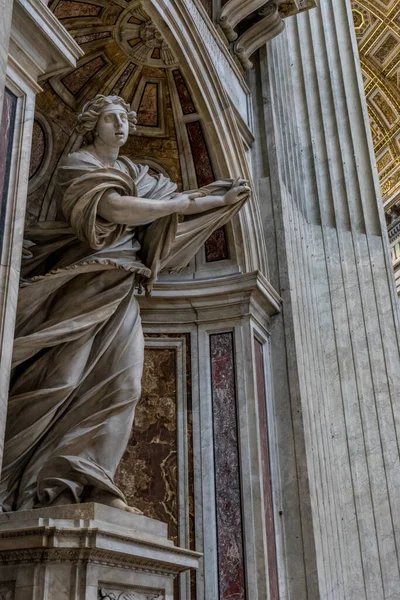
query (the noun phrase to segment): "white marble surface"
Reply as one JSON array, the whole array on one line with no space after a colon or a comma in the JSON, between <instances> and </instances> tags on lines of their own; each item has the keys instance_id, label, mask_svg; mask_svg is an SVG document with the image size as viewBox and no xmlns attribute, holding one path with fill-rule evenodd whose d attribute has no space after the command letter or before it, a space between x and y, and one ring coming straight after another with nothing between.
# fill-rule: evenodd
<instances>
[{"instance_id":1,"label":"white marble surface","mask_svg":"<svg viewBox=\"0 0 400 600\"><path fill-rule=\"evenodd\" d=\"M15 590L15 600L97 600L101 597L100 590L137 595L139 600L174 600L173 579L179 573L198 566L199 554L176 547L167 537L166 524L151 519L96 504L81 504L0 515L0 588Z\"/></svg>"},{"instance_id":2,"label":"white marble surface","mask_svg":"<svg viewBox=\"0 0 400 600\"><path fill-rule=\"evenodd\" d=\"M398 447L400 372L398 310L371 143L349 2L321 0L320 8L287 21L287 31L269 44L267 64L269 91L266 86L266 113L270 120L268 146L275 227L278 271L272 271L281 281L285 320L272 339L285 335L291 417L299 471L293 483L298 485L300 514L287 500L291 489L280 488L288 513L282 512L283 529L279 531L281 598L300 598L393 600L400 598L400 578L398 561L400 518L399 502L400 468ZM296 566L286 549L292 540L287 525L300 518L304 562L298 559L298 579L293 578ZM285 443L279 443L281 424L278 418L278 459L288 466ZM274 374L282 386L284 378L273 356Z\"/></svg>"}]
</instances>

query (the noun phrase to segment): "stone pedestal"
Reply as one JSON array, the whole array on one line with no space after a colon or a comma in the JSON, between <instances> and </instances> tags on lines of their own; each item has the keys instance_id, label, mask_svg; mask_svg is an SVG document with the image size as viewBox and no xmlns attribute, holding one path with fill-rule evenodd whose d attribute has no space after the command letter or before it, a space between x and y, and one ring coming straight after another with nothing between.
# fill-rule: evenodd
<instances>
[{"instance_id":1,"label":"stone pedestal","mask_svg":"<svg viewBox=\"0 0 400 600\"><path fill-rule=\"evenodd\" d=\"M11 600L109 600L174 600L173 581L178 573L198 566L199 554L175 546L167 537L167 527L164 523L97 504L89 504L61 506L0 515L0 600Z\"/></svg>"}]
</instances>

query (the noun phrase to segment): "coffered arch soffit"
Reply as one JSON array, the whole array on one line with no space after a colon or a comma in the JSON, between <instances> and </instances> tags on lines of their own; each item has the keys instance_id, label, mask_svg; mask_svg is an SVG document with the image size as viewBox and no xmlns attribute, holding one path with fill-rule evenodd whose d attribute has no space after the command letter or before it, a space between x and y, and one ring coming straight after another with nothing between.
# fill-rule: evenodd
<instances>
[{"instance_id":1,"label":"coffered arch soffit","mask_svg":"<svg viewBox=\"0 0 400 600\"><path fill-rule=\"evenodd\" d=\"M139 162L148 164L150 168L168 175L184 189L191 189L222 177L250 176L243 143L234 114L208 51L193 19L188 2L180 0L137 1L113 0L51 0L49 6L86 53L75 69L54 77L44 85L44 92L38 96L37 107L41 128L37 127L39 139L33 146L32 159L35 163L35 175L28 202L28 219L35 220L55 217L55 208L52 203L56 167L62 155L81 147L82 141L74 132L76 113L88 99L98 93L122 95L138 113L138 130L124 148L126 154ZM258 205L254 198L241 212L231 232L239 263L245 271L260 270L266 272L265 250ZM46 131L43 124L47 121L51 130L52 158L40 181L36 173L43 173L42 162L49 161L46 150Z\"/></svg>"},{"instance_id":2,"label":"coffered arch soffit","mask_svg":"<svg viewBox=\"0 0 400 600\"><path fill-rule=\"evenodd\" d=\"M383 199L387 208L400 201L400 0L352 0L353 15L365 89L375 151Z\"/></svg>"}]
</instances>

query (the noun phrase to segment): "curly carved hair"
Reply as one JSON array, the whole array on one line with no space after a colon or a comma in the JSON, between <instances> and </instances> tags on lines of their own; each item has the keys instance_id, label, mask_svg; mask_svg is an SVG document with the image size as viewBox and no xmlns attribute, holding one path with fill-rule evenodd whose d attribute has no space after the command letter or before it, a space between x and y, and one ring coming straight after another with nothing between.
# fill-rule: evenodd
<instances>
[{"instance_id":1,"label":"curly carved hair","mask_svg":"<svg viewBox=\"0 0 400 600\"><path fill-rule=\"evenodd\" d=\"M125 110L127 114L129 125L129 134L133 134L136 129L137 116L136 112L132 111L129 104L124 101L120 96L105 96L100 94L86 103L77 118L76 132L81 135L94 131L101 113L107 105L121 105Z\"/></svg>"}]
</instances>

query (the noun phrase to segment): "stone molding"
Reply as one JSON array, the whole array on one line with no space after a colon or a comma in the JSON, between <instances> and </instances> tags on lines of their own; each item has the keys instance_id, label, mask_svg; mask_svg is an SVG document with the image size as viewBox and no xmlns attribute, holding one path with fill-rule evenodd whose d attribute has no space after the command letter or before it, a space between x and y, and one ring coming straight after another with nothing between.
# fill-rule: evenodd
<instances>
[{"instance_id":1,"label":"stone molding","mask_svg":"<svg viewBox=\"0 0 400 600\"><path fill-rule=\"evenodd\" d=\"M99 594L98 596L99 600L165 600L165 595L162 593L157 593L145 591L141 591L137 589L126 590L122 591L119 589L104 587L99 588Z\"/></svg>"},{"instance_id":2,"label":"stone molding","mask_svg":"<svg viewBox=\"0 0 400 600\"><path fill-rule=\"evenodd\" d=\"M205 46L210 56L221 83L226 91L232 103L237 109L243 121L251 128L251 102L250 91L239 69L229 51L225 46L219 36L213 24L207 17L204 9L198 0L183 0L186 9L190 15L190 19L195 26L197 34L201 40L201 45ZM170 4L172 0L164 0L165 4ZM203 58L208 59L207 54Z\"/></svg>"},{"instance_id":3,"label":"stone molding","mask_svg":"<svg viewBox=\"0 0 400 600\"><path fill-rule=\"evenodd\" d=\"M176 281L159 282L154 287L153 294L151 298L139 297L142 317L144 323L158 322L191 323L198 323L219 320L241 318L248 313L252 313L260 322L265 323L266 319L280 312L281 308L281 298L269 282L259 271L249 273L204 280Z\"/></svg>"},{"instance_id":4,"label":"stone molding","mask_svg":"<svg viewBox=\"0 0 400 600\"><path fill-rule=\"evenodd\" d=\"M278 9L278 5L273 2L266 5L259 13L262 18L254 24L241 35L234 46L234 52L238 57L244 69L248 70L252 68L253 64L250 60L250 56L259 48L278 35L284 30L284 23Z\"/></svg>"},{"instance_id":5,"label":"stone molding","mask_svg":"<svg viewBox=\"0 0 400 600\"><path fill-rule=\"evenodd\" d=\"M238 35L234 30L237 24L253 12L262 8L266 4L266 0L251 0L247 2L243 2L243 0L228 0L221 9L218 21L228 40L233 41L237 39Z\"/></svg>"},{"instance_id":6,"label":"stone molding","mask_svg":"<svg viewBox=\"0 0 400 600\"><path fill-rule=\"evenodd\" d=\"M32 78L44 80L71 67L75 66L76 62L83 54L82 50L46 5L40 0L15 0L14 6L10 45L10 53L13 54L13 47L19 49L18 58ZM38 39L42 40L42 44L38 46Z\"/></svg>"},{"instance_id":7,"label":"stone molding","mask_svg":"<svg viewBox=\"0 0 400 600\"><path fill-rule=\"evenodd\" d=\"M9 513L0 516L0 565L45 564L55 563L98 564L125 569L134 569L141 572L174 576L190 568L197 568L200 554L196 552L177 547L167 538L164 524L145 517L122 513L117 510L94 504L84 504Z\"/></svg>"},{"instance_id":8,"label":"stone molding","mask_svg":"<svg viewBox=\"0 0 400 600\"><path fill-rule=\"evenodd\" d=\"M7 513L0 515L0 600L12 600L16 598L43 600L63 598L75 598L105 600L172 600L174 580L179 574L198 567L200 554L174 545L167 537L167 525L160 521L94 503L86 503Z\"/></svg>"}]
</instances>

